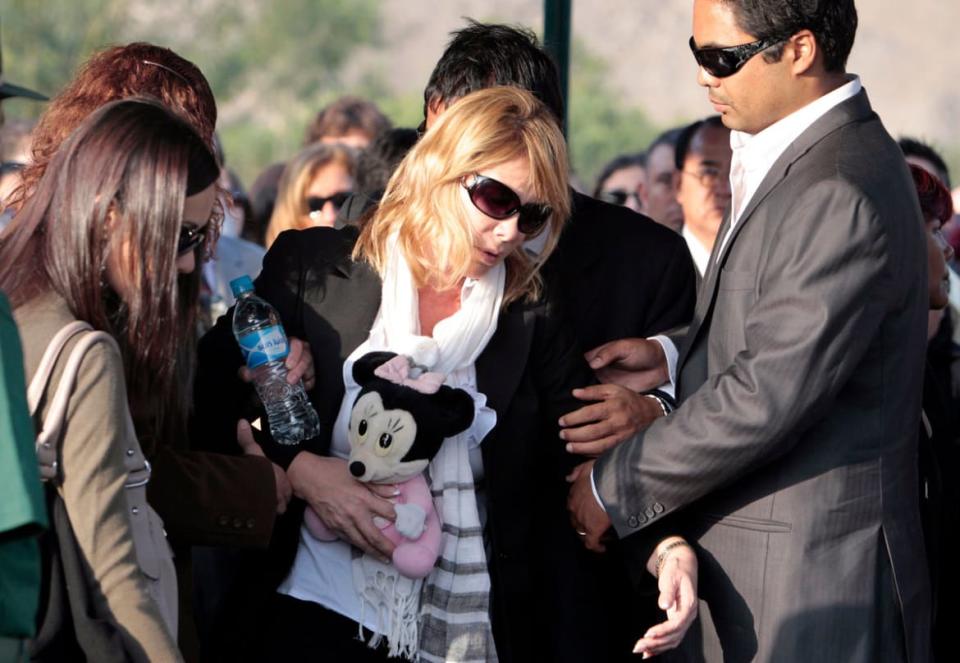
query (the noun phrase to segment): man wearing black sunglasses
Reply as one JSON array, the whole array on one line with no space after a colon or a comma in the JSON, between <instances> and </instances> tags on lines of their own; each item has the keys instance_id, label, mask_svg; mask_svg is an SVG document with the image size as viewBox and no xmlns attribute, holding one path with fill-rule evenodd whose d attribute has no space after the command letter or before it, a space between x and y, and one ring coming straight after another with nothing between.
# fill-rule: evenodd
<instances>
[{"instance_id":1,"label":"man wearing black sunglasses","mask_svg":"<svg viewBox=\"0 0 960 663\"><path fill-rule=\"evenodd\" d=\"M929 596L917 501L917 437L926 319L923 223L902 156L872 109L858 79L844 72L858 22L853 0L694 0L692 48L699 82L732 134L731 209L724 217L701 288L693 323L679 341L679 360L669 363L659 346L641 341L605 348L600 363L625 369L653 371L676 380L680 405L672 415L600 457L572 490L571 513L589 545L612 524L621 538L661 524L681 529L694 543L700 562L701 638L686 639L696 661L929 661Z\"/></svg>"}]
</instances>

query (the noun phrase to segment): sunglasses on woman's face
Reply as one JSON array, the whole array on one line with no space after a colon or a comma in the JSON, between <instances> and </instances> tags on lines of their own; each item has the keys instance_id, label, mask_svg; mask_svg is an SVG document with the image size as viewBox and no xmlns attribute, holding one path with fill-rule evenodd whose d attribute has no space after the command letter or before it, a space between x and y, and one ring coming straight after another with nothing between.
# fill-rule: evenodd
<instances>
[{"instance_id":1,"label":"sunglasses on woman's face","mask_svg":"<svg viewBox=\"0 0 960 663\"><path fill-rule=\"evenodd\" d=\"M528 203L522 204L517 193L504 184L491 178L475 174L471 183L467 184L466 177L462 182L474 206L482 213L496 220L504 220L518 214L517 227L520 232L526 235L534 235L542 229L552 213L552 208L548 205L536 203Z\"/></svg>"},{"instance_id":2,"label":"sunglasses on woman's face","mask_svg":"<svg viewBox=\"0 0 960 663\"><path fill-rule=\"evenodd\" d=\"M698 65L714 78L723 78L731 76L740 70L753 56L770 47L785 41L784 38L777 37L761 39L744 44L728 47L698 48L692 35L689 40L689 46Z\"/></svg>"},{"instance_id":3,"label":"sunglasses on woman's face","mask_svg":"<svg viewBox=\"0 0 960 663\"><path fill-rule=\"evenodd\" d=\"M321 212L329 201L338 212L351 194L351 191L340 191L326 197L314 196L309 196L307 199L308 212L311 214Z\"/></svg>"},{"instance_id":4,"label":"sunglasses on woman's face","mask_svg":"<svg viewBox=\"0 0 960 663\"><path fill-rule=\"evenodd\" d=\"M639 204L641 201L638 191L628 191L621 189L611 189L602 191L598 195L598 199L605 202L616 205L623 206L632 198Z\"/></svg>"},{"instance_id":5,"label":"sunglasses on woman's face","mask_svg":"<svg viewBox=\"0 0 960 663\"><path fill-rule=\"evenodd\" d=\"M194 250L205 241L208 229L208 226L198 227L195 224L185 223L180 228L177 251L177 256L182 256Z\"/></svg>"}]
</instances>

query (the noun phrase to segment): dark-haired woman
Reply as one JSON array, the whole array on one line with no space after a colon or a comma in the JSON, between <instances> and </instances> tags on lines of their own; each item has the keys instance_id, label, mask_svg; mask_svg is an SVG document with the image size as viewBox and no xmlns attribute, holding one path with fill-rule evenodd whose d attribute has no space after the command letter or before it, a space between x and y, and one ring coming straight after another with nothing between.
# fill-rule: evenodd
<instances>
[{"instance_id":1,"label":"dark-haired woman","mask_svg":"<svg viewBox=\"0 0 960 663\"><path fill-rule=\"evenodd\" d=\"M116 631L128 659L165 661L181 659L176 645L177 595L173 564L160 519L146 502L146 480L150 472L133 429L130 405L169 398L176 389L175 359L179 342L178 323L185 303L178 300L177 277L196 269L195 249L207 233L219 168L203 141L190 126L154 101L130 100L111 103L89 117L58 149L13 223L0 238L0 288L9 295L24 347L25 372L29 380L37 371L47 346L60 330L78 319L113 337L117 343L96 342L83 356L70 397L60 447L58 490L77 543L91 605L84 619L104 620ZM37 415L42 422L50 409L50 399L72 350L85 334L72 336L57 361ZM93 657L78 642L75 657Z\"/></svg>"},{"instance_id":2,"label":"dark-haired woman","mask_svg":"<svg viewBox=\"0 0 960 663\"><path fill-rule=\"evenodd\" d=\"M957 505L960 499L956 484L957 472L960 468L960 450L958 446L957 413L949 392L949 382L941 380L928 346L927 367L924 380L923 413L919 448L921 491L921 521L923 526L933 594L933 638L934 660L950 660L953 649L947 605L960 587L960 576L955 561L955 553L960 541L960 512ZM937 177L921 167L911 164L910 169L917 191L927 237L928 288L931 320L939 322L939 316L948 305L949 263L954 257L953 249L942 233L942 226L953 217L953 206L949 191ZM934 337L939 325L931 321L928 333L928 341Z\"/></svg>"}]
</instances>

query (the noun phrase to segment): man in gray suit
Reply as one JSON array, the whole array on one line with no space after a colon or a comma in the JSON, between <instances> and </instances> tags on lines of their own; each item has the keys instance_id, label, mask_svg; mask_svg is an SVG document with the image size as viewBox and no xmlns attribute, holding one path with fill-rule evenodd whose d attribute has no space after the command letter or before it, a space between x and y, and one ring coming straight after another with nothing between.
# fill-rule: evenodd
<instances>
[{"instance_id":1,"label":"man in gray suit","mask_svg":"<svg viewBox=\"0 0 960 663\"><path fill-rule=\"evenodd\" d=\"M700 557L700 621L683 643L695 661L927 661L929 630L928 587L917 505L916 451L926 319L923 223L904 160L871 107L858 79L844 72L858 20L852 0L695 0L691 48L699 66L698 81L733 134L732 202L711 255L691 327L678 339L679 357L671 363L672 343L640 340L613 343L588 356L592 363L626 379L628 369L662 382L675 375L679 409L571 475L570 517L589 548L602 549L601 537L612 524L618 536L653 534L660 526L682 530ZM662 549L658 566L671 563L672 550Z\"/></svg>"}]
</instances>

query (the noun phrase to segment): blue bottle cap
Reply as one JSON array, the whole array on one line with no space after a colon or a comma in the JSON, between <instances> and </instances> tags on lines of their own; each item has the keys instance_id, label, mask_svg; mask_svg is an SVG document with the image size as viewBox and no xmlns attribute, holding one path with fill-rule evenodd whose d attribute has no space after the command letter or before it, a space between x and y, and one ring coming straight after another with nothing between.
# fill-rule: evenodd
<instances>
[{"instance_id":1,"label":"blue bottle cap","mask_svg":"<svg viewBox=\"0 0 960 663\"><path fill-rule=\"evenodd\" d=\"M241 294L254 290L253 282L250 276L246 275L230 280L231 291L235 297L239 298Z\"/></svg>"}]
</instances>

